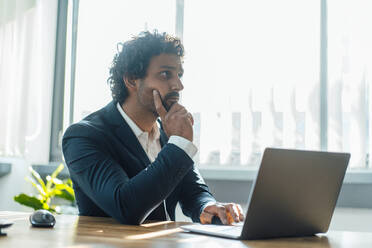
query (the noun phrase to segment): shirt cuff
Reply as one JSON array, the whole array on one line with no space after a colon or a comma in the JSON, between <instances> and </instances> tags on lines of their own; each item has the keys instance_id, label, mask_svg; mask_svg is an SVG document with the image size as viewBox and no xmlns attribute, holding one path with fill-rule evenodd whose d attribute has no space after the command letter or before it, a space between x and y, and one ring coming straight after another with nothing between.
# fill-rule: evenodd
<instances>
[{"instance_id":1,"label":"shirt cuff","mask_svg":"<svg viewBox=\"0 0 372 248\"><path fill-rule=\"evenodd\" d=\"M168 143L171 143L177 146L183 150L192 160L198 150L196 146L190 141L180 136L177 136L173 135L169 138Z\"/></svg>"}]
</instances>

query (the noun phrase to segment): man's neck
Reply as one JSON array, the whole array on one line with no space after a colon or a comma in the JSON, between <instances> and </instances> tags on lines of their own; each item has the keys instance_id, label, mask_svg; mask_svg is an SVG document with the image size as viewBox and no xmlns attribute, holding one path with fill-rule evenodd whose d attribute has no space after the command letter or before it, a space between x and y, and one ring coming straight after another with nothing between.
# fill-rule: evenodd
<instances>
[{"instance_id":1,"label":"man's neck","mask_svg":"<svg viewBox=\"0 0 372 248\"><path fill-rule=\"evenodd\" d=\"M147 111L142 108L137 103L133 105L132 101L125 101L121 106L123 110L133 121L142 131L148 132L150 133L155 123L157 118L151 112Z\"/></svg>"}]
</instances>

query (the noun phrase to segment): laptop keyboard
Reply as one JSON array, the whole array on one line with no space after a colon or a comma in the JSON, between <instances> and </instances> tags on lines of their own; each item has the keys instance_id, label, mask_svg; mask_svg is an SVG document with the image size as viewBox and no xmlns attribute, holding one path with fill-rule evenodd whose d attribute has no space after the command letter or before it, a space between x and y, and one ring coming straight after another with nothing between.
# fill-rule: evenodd
<instances>
[{"instance_id":1,"label":"laptop keyboard","mask_svg":"<svg viewBox=\"0 0 372 248\"><path fill-rule=\"evenodd\" d=\"M230 235L234 235L239 236L241 234L242 230L243 227L241 226L231 226L231 227L220 232L223 233Z\"/></svg>"},{"instance_id":2,"label":"laptop keyboard","mask_svg":"<svg viewBox=\"0 0 372 248\"><path fill-rule=\"evenodd\" d=\"M198 229L204 229L205 231L231 235L238 236L241 234L243 226L243 223L239 223L231 226L223 225L202 225L198 226Z\"/></svg>"}]
</instances>

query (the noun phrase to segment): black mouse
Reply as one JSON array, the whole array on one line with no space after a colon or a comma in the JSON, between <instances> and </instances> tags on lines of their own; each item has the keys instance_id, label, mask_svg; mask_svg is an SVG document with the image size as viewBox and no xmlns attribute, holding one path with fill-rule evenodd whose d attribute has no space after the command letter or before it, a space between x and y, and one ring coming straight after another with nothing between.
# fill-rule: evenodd
<instances>
[{"instance_id":1,"label":"black mouse","mask_svg":"<svg viewBox=\"0 0 372 248\"><path fill-rule=\"evenodd\" d=\"M36 211L32 214L31 214L29 219L32 226L37 227L52 227L55 225L56 221L54 216L53 215L53 214L46 210L41 210L41 209Z\"/></svg>"}]
</instances>

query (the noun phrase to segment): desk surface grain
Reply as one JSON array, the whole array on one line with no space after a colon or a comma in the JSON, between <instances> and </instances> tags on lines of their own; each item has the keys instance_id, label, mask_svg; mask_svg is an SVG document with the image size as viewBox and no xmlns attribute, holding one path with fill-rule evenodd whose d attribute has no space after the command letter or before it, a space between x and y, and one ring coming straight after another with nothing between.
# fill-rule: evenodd
<instances>
[{"instance_id":1,"label":"desk surface grain","mask_svg":"<svg viewBox=\"0 0 372 248\"><path fill-rule=\"evenodd\" d=\"M182 231L179 227L185 224L190 224L183 222L160 222L144 224L140 226L134 226L122 225L110 218L63 215L56 216L56 223L55 227L51 229L31 227L28 218L31 213L0 211L0 219L6 219L14 222L13 226L4 230L8 235L0 237L0 247L25 247L29 248L38 247L74 247L78 248L97 247L189 247L217 248L219 247L228 248L246 247L259 248L267 247L280 248L288 248L292 247L301 248L323 248L327 247L334 248L372 247L372 233L354 232L329 232L323 235L312 237L271 239L267 240L249 241L243 241L220 238L188 233Z\"/></svg>"}]
</instances>

